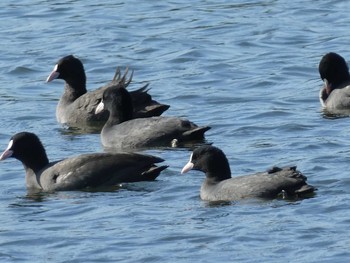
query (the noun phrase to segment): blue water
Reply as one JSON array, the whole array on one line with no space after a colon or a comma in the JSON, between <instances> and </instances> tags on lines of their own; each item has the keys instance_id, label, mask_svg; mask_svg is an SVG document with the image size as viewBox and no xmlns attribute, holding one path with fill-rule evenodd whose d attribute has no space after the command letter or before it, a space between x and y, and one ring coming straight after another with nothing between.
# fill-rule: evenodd
<instances>
[{"instance_id":1,"label":"blue water","mask_svg":"<svg viewBox=\"0 0 350 263\"><path fill-rule=\"evenodd\" d=\"M149 82L155 100L172 105L165 115L187 117L198 124L212 126L206 138L227 153L234 176L264 170L274 165L296 165L308 178L308 182L319 189L313 198L301 200L246 201L227 205L212 205L200 200L198 191L205 175L196 171L180 176L181 167L188 161L190 153L187 149L146 151L163 158L170 167L154 182L127 184L113 192L63 192L32 196L26 191L22 164L13 159L0 163L0 262L348 262L350 255L350 179L349 172L350 118L324 118L319 104L318 92L322 84L317 71L318 62L325 53L333 51L350 60L349 42L350 2L337 0L319 1L282 0L268 1L119 1L66 1L20 0L0 2L0 101L1 105L0 148L5 149L10 138L14 133L25 130L37 133L46 147L50 161L83 153L103 151L98 134L78 134L67 131L56 122L55 109L63 90L63 81L44 82L59 58L72 53L83 61L88 77L88 89L95 89L112 79L116 66L128 66L135 71L131 90Z\"/></svg>"}]
</instances>

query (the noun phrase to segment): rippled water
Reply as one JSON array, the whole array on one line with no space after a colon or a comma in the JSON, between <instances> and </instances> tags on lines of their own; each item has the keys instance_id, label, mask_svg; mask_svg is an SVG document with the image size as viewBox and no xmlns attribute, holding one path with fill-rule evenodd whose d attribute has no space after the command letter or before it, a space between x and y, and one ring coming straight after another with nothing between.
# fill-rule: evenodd
<instances>
[{"instance_id":1,"label":"rippled water","mask_svg":"<svg viewBox=\"0 0 350 263\"><path fill-rule=\"evenodd\" d=\"M16 160L1 162L0 221L0 262L294 262L347 262L350 256L350 224L349 118L325 118L320 109L318 91L321 85L317 69L318 63L323 54L332 50L350 59L348 26L350 2L333 0L325 1L204 1L65 1L18 0L0 2L0 101L1 105L0 146L5 148L11 135L22 130L36 132L45 144L50 159L54 160L87 152L102 151L98 134L74 134L60 127L55 118L55 108L63 89L63 81L44 82L59 57L73 53L83 61L87 73L89 89L94 89L111 80L116 66L129 66L135 70L132 90L149 81L153 98L172 106L165 115L184 116L199 124L212 126L206 138L227 153L234 175L264 170L274 165L296 164L318 190L313 198L298 200L247 201L228 205L213 205L199 200L199 187L205 176L197 171L184 176L179 173L191 153L186 150L153 150L147 152L163 157L170 167L156 181L125 185L113 192L63 192L30 196L25 187L23 166Z\"/></svg>"}]
</instances>

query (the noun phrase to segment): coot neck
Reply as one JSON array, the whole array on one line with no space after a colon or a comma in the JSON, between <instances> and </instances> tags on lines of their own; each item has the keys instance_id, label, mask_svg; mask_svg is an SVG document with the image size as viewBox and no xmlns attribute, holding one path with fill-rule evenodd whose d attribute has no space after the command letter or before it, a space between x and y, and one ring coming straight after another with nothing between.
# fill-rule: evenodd
<instances>
[{"instance_id":1,"label":"coot neck","mask_svg":"<svg viewBox=\"0 0 350 263\"><path fill-rule=\"evenodd\" d=\"M228 166L226 167L221 167L221 169L219 170L214 171L216 172L208 171L206 173L207 183L211 184L215 184L219 182L224 180L229 179L231 178L231 174L230 167Z\"/></svg>"},{"instance_id":2,"label":"coot neck","mask_svg":"<svg viewBox=\"0 0 350 263\"><path fill-rule=\"evenodd\" d=\"M128 110L122 107L114 107L110 112L109 118L106 124L111 125L116 125L130 120L133 119L133 111Z\"/></svg>"},{"instance_id":3,"label":"coot neck","mask_svg":"<svg viewBox=\"0 0 350 263\"><path fill-rule=\"evenodd\" d=\"M347 76L349 77L338 82L331 83L330 94L333 90L337 89L340 89L345 87L349 85L350 83L350 76Z\"/></svg>"},{"instance_id":4,"label":"coot neck","mask_svg":"<svg viewBox=\"0 0 350 263\"><path fill-rule=\"evenodd\" d=\"M109 109L110 114L109 118L107 122L110 125L116 125L130 120L133 119L133 110L134 112L132 100L130 94L123 88L121 88L117 91L119 91L119 95L113 98L113 100L109 102L107 102L109 105L108 109Z\"/></svg>"},{"instance_id":5,"label":"coot neck","mask_svg":"<svg viewBox=\"0 0 350 263\"><path fill-rule=\"evenodd\" d=\"M47 165L48 165L49 161L45 152L45 151L41 152L37 152L34 156L33 154L29 156L25 157L22 157L21 160L26 170L29 169L33 170L35 173L42 169L43 168Z\"/></svg>"},{"instance_id":6,"label":"coot neck","mask_svg":"<svg viewBox=\"0 0 350 263\"><path fill-rule=\"evenodd\" d=\"M80 81L66 80L65 84L63 97L67 100L71 102L75 101L78 98L83 95L87 92L86 87L86 82L84 81Z\"/></svg>"}]
</instances>

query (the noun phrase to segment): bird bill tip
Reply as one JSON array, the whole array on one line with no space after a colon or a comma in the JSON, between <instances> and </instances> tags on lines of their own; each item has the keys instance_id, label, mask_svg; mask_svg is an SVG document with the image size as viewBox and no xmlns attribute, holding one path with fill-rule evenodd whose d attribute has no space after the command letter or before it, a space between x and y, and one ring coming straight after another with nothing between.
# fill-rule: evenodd
<instances>
[{"instance_id":1,"label":"bird bill tip","mask_svg":"<svg viewBox=\"0 0 350 263\"><path fill-rule=\"evenodd\" d=\"M182 168L181 173L182 174L186 173L192 169L194 165L190 160L186 165Z\"/></svg>"},{"instance_id":2,"label":"bird bill tip","mask_svg":"<svg viewBox=\"0 0 350 263\"><path fill-rule=\"evenodd\" d=\"M53 73L52 71L48 77L47 76L46 82L50 82L59 77L59 72L53 71Z\"/></svg>"}]
</instances>

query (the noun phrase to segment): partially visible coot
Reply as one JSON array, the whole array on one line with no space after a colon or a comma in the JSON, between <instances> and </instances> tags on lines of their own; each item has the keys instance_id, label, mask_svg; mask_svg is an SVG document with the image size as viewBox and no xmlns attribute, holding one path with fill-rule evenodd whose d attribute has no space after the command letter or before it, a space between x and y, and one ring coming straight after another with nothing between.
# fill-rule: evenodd
<instances>
[{"instance_id":1,"label":"partially visible coot","mask_svg":"<svg viewBox=\"0 0 350 263\"><path fill-rule=\"evenodd\" d=\"M64 92L57 106L56 112L56 116L59 123L65 124L71 127L75 127L82 128L90 126L102 128L103 125L108 118L108 112L102 112L99 114L95 114L96 107L101 100L103 92L107 87L117 85L121 82L124 82L124 86L126 86L130 83L132 76L130 78L128 82L126 79L127 71L122 78L118 69L115 76L110 83L96 90L88 92L86 88L86 77L84 68L82 62L77 58L72 55L70 55L60 59L47 79L47 82L51 82L55 79L62 79L65 81ZM148 93L148 84L137 90L131 92L131 94L135 111L133 116L139 118L154 116L158 116L168 109L169 105L161 104L154 100L152 98Z\"/></svg>"},{"instance_id":2,"label":"partially visible coot","mask_svg":"<svg viewBox=\"0 0 350 263\"><path fill-rule=\"evenodd\" d=\"M319 70L320 76L324 83L324 85L320 91L319 97L321 104L328 113L341 114L350 113L350 77L348 65L343 57L336 53L330 52L323 56L319 64Z\"/></svg>"},{"instance_id":3,"label":"partially visible coot","mask_svg":"<svg viewBox=\"0 0 350 263\"><path fill-rule=\"evenodd\" d=\"M121 183L129 182L148 181L153 180L168 166L156 166L155 164L165 161L163 159L149 155L138 154L134 153L118 153L114 154L108 153L99 153L85 154L69 158L54 162L49 162L46 152L40 140L35 134L27 132L22 132L14 135L11 139L7 148L0 157L0 161L12 157L17 159L23 163L26 174L26 184L28 189L32 189L46 191L55 191L76 190L88 188L94 188L114 186Z\"/></svg>"},{"instance_id":4,"label":"partially visible coot","mask_svg":"<svg viewBox=\"0 0 350 263\"><path fill-rule=\"evenodd\" d=\"M275 167L266 172L261 172L254 174L242 176L232 177L228 161L224 153L217 147L204 145L194 150L189 161L183 168L181 173L185 173L192 169L201 171L206 174L206 178L201 187L200 194L201 199L208 201L235 201L246 198L275 198L281 193L288 196L298 196L313 192L314 188L306 183L306 177L296 170L296 167L287 167L281 168Z\"/></svg>"},{"instance_id":5,"label":"partially visible coot","mask_svg":"<svg viewBox=\"0 0 350 263\"><path fill-rule=\"evenodd\" d=\"M132 99L129 93L125 88L119 87L109 87L104 92L103 99L97 108L96 113L98 113L104 109L109 112L109 118L101 132L101 138L102 144L105 148L124 149L146 148L159 147L177 147L189 143L202 143L204 140L204 133L211 128L207 126L200 127L186 119L175 117L156 117L132 119L133 108Z\"/></svg>"}]
</instances>

